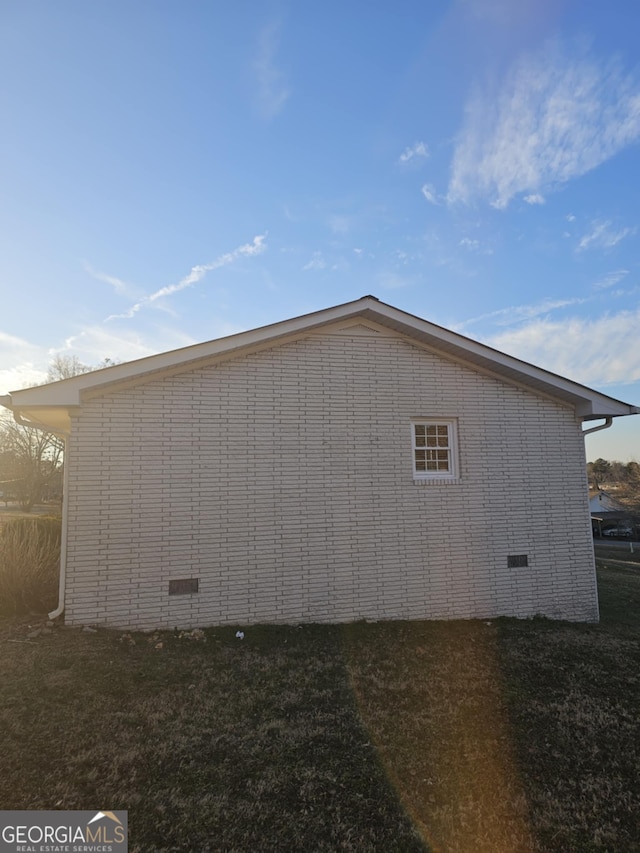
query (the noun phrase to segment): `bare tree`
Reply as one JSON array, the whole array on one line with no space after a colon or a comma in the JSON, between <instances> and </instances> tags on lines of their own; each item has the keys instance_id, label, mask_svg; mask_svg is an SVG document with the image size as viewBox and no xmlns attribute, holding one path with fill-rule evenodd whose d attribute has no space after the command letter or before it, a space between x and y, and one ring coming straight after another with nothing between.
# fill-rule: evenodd
<instances>
[{"instance_id":1,"label":"bare tree","mask_svg":"<svg viewBox=\"0 0 640 853\"><path fill-rule=\"evenodd\" d=\"M49 365L47 376L47 382L52 382L73 377L74 376L90 372L96 368L84 364L75 356L56 354Z\"/></svg>"},{"instance_id":2,"label":"bare tree","mask_svg":"<svg viewBox=\"0 0 640 853\"><path fill-rule=\"evenodd\" d=\"M623 502L636 514L640 514L640 466L636 461L631 461L624 466L624 477L620 496Z\"/></svg>"},{"instance_id":3,"label":"bare tree","mask_svg":"<svg viewBox=\"0 0 640 853\"><path fill-rule=\"evenodd\" d=\"M93 366L84 364L76 355L70 355L56 354L49 365L47 375L47 382L53 382L73 377L79 375L95 371L95 370L114 366L120 363L119 361L106 357L97 365Z\"/></svg>"},{"instance_id":4,"label":"bare tree","mask_svg":"<svg viewBox=\"0 0 640 853\"><path fill-rule=\"evenodd\" d=\"M63 442L59 437L51 433L24 426L14 421L8 416L3 416L0 425L0 458L2 466L0 473L0 487L5 495L14 498L23 510L28 512L47 495L47 490L60 478L62 465Z\"/></svg>"},{"instance_id":5,"label":"bare tree","mask_svg":"<svg viewBox=\"0 0 640 853\"><path fill-rule=\"evenodd\" d=\"M37 503L54 493L61 492L64 443L61 438L53 433L22 425L6 413L0 416L0 490L4 499L16 500L22 509L28 512ZM55 382L98 369L84 364L75 356L57 354L49 365L47 382ZM108 367L118 363L107 358L98 367Z\"/></svg>"}]
</instances>

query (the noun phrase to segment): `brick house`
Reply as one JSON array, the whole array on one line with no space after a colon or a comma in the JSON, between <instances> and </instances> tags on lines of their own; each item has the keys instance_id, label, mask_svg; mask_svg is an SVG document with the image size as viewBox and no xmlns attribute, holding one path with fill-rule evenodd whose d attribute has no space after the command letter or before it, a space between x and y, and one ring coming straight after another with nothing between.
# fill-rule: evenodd
<instances>
[{"instance_id":1,"label":"brick house","mask_svg":"<svg viewBox=\"0 0 640 853\"><path fill-rule=\"evenodd\" d=\"M572 620L598 620L598 613L582 422L639 413L635 407L501 353L366 296L355 301L251 331L10 394L0 400L21 420L65 434L66 447L60 606L68 623L136 628L264 623L337 622L364 619L436 619L541 615Z\"/></svg>"}]
</instances>

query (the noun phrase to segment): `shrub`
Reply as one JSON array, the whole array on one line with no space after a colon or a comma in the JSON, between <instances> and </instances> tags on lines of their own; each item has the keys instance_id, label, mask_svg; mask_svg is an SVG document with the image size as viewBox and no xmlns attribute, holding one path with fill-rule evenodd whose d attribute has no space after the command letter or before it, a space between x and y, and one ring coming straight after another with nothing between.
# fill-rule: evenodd
<instances>
[{"instance_id":1,"label":"shrub","mask_svg":"<svg viewBox=\"0 0 640 853\"><path fill-rule=\"evenodd\" d=\"M0 531L0 613L7 615L31 612L48 612L57 606L61 533L61 519L57 517L12 518Z\"/></svg>"}]
</instances>

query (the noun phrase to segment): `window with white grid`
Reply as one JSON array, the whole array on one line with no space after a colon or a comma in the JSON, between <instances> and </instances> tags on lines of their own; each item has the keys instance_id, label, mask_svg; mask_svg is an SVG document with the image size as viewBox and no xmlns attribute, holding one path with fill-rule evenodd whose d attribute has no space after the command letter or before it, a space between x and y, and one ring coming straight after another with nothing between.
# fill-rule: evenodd
<instances>
[{"instance_id":1,"label":"window with white grid","mask_svg":"<svg viewBox=\"0 0 640 853\"><path fill-rule=\"evenodd\" d=\"M457 478L456 425L454 420L421 420L412 422L413 457L414 479L450 479Z\"/></svg>"}]
</instances>

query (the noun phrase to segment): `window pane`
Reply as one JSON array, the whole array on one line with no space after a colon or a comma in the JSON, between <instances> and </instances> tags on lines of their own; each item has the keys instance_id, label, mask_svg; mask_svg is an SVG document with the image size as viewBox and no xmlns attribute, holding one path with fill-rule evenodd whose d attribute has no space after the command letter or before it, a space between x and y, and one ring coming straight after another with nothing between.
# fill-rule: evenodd
<instances>
[{"instance_id":1,"label":"window pane","mask_svg":"<svg viewBox=\"0 0 640 853\"><path fill-rule=\"evenodd\" d=\"M414 440L413 450L414 456L414 472L422 477L437 479L439 478L446 479L457 476L454 455L454 442L456 434L456 428L455 423L446 421L442 422L433 421L424 423L414 423L412 427Z\"/></svg>"}]
</instances>

